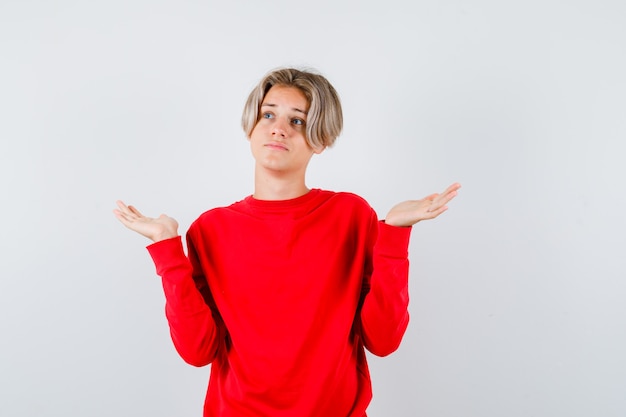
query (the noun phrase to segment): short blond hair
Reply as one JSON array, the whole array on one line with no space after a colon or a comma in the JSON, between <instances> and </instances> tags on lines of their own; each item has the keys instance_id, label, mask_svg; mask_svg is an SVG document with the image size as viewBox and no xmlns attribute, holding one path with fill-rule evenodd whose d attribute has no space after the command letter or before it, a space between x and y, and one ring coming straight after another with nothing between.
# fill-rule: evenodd
<instances>
[{"instance_id":1,"label":"short blond hair","mask_svg":"<svg viewBox=\"0 0 626 417\"><path fill-rule=\"evenodd\" d=\"M341 132L343 125L343 118L341 104L336 90L324 76L310 70L300 70L292 68L280 68L272 71L265 75L259 83L251 92L245 104L242 116L242 128L249 138L260 117L260 108L264 98L270 88L276 85L298 88L305 96L309 105L306 124L305 134L307 142L312 148L323 148L332 146Z\"/></svg>"}]
</instances>

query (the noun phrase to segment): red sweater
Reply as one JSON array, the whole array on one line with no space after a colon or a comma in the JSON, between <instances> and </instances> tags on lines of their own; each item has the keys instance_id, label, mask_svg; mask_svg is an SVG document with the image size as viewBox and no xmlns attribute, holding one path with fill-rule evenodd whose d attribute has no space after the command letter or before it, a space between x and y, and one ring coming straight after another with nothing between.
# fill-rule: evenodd
<instances>
[{"instance_id":1,"label":"red sweater","mask_svg":"<svg viewBox=\"0 0 626 417\"><path fill-rule=\"evenodd\" d=\"M187 234L188 258L184 253L180 237L158 242L148 247L162 281L166 298L166 313L175 347L185 361L196 366L212 365L204 409L204 417L258 416L279 417L363 417L372 395L364 348L377 355L387 355L397 349L408 324L408 247L410 228L393 227L377 220L375 212L363 199L353 194L332 192L315 189L300 198L283 201L262 201L249 197L228 207L210 210L199 217L191 226Z\"/></svg>"}]
</instances>

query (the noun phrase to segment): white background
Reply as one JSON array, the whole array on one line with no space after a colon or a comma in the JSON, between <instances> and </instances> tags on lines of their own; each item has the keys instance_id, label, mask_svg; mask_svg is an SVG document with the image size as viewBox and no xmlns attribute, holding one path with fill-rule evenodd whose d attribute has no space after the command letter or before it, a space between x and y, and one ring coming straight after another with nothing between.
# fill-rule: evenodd
<instances>
[{"instance_id":1,"label":"white background","mask_svg":"<svg viewBox=\"0 0 626 417\"><path fill-rule=\"evenodd\" d=\"M2 200L0 307L0 416L200 416L209 369L186 366L172 348L163 311L163 296L143 239L122 227L111 213L116 198L132 203L151 216L166 212L179 220L183 232L203 210L239 200L252 192L252 159L238 121L248 92L269 69L289 65L314 67L327 76L341 94L345 112L345 129L336 146L311 161L308 186L356 192L366 198L382 217L396 201L426 196L457 180L464 185L459 196L442 218L415 226L411 243L411 323L400 350L385 359L369 357L375 392L369 415L449 417L584 416L623 417L626 413L626 249L624 141L626 134L626 7L623 1L318 1L0 1L0 189Z\"/></svg>"}]
</instances>

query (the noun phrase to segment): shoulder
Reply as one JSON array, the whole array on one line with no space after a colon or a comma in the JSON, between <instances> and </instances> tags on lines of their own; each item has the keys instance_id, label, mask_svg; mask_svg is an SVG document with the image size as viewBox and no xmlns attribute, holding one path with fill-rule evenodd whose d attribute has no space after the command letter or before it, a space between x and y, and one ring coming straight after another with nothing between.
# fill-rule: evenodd
<instances>
[{"instance_id":1,"label":"shoulder","mask_svg":"<svg viewBox=\"0 0 626 417\"><path fill-rule=\"evenodd\" d=\"M356 194L349 192L341 191L343 192L338 192L326 191L329 195L329 200L333 200L337 204L352 206L356 208L371 209L371 207L367 201L362 197Z\"/></svg>"},{"instance_id":2,"label":"shoulder","mask_svg":"<svg viewBox=\"0 0 626 417\"><path fill-rule=\"evenodd\" d=\"M331 211L341 218L360 219L367 222L378 219L377 218L375 211L364 198L354 193L342 191L340 192L324 191L327 195L324 205L328 207Z\"/></svg>"},{"instance_id":3,"label":"shoulder","mask_svg":"<svg viewBox=\"0 0 626 417\"><path fill-rule=\"evenodd\" d=\"M227 206L225 206L212 208L202 213L190 226L189 231L192 232L195 230L201 229L205 230L213 224L223 223L234 217L239 210L239 208L243 202L239 201Z\"/></svg>"}]
</instances>

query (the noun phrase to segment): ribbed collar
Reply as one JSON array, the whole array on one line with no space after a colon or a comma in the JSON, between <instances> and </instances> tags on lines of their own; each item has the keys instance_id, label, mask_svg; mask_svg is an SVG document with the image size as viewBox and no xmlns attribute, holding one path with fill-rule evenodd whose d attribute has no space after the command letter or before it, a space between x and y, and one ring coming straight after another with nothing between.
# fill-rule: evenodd
<instances>
[{"instance_id":1,"label":"ribbed collar","mask_svg":"<svg viewBox=\"0 0 626 417\"><path fill-rule=\"evenodd\" d=\"M319 204L319 199L323 194L322 190L314 188L305 194L296 198L285 200L262 200L256 199L252 196L246 197L242 202L243 204L250 212L274 214L290 213L295 217L299 217L309 212Z\"/></svg>"}]
</instances>

